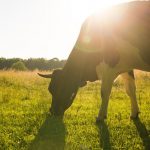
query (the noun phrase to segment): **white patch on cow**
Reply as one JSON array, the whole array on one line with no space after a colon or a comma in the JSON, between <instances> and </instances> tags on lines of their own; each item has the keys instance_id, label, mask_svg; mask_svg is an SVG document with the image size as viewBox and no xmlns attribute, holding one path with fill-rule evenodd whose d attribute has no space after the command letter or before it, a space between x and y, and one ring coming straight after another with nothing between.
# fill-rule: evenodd
<instances>
[{"instance_id":1,"label":"white patch on cow","mask_svg":"<svg viewBox=\"0 0 150 150\"><path fill-rule=\"evenodd\" d=\"M117 76L118 74L116 68L115 70L115 66L114 68L108 66L110 65L107 64L103 61L99 63L100 64L96 66L96 71L98 79L101 80L102 78L102 76L106 76L108 73L110 76L113 75Z\"/></svg>"},{"instance_id":2,"label":"white patch on cow","mask_svg":"<svg viewBox=\"0 0 150 150\"><path fill-rule=\"evenodd\" d=\"M96 66L96 72L99 80L101 80L103 75L104 75L106 71L105 71L107 67L108 69L108 65L103 61L99 63L100 64Z\"/></svg>"}]
</instances>

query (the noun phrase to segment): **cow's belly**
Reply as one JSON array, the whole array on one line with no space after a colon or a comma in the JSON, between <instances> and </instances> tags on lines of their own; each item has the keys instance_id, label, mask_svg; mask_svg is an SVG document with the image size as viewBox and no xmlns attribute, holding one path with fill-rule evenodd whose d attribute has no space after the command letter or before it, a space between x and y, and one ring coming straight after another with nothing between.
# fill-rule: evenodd
<instances>
[{"instance_id":1,"label":"cow's belly","mask_svg":"<svg viewBox=\"0 0 150 150\"><path fill-rule=\"evenodd\" d=\"M136 39L131 41L131 40L122 39L122 41L118 44L120 45L120 43L124 43L121 45L124 47L121 49L122 55L123 57L127 57L127 59L129 62L132 61L134 65L134 67L150 68L150 40L149 40L150 38L146 39L148 40L144 39L140 41L140 40L135 41L137 40ZM118 46L120 47L122 46Z\"/></svg>"},{"instance_id":2,"label":"cow's belly","mask_svg":"<svg viewBox=\"0 0 150 150\"><path fill-rule=\"evenodd\" d=\"M123 72L133 69L137 69L145 71L150 71L150 51L143 50L138 48L139 47L136 47L127 41L123 39L119 38L115 38L116 44L116 49L119 53L120 58L119 62L115 67L115 69L119 71L119 72Z\"/></svg>"},{"instance_id":3,"label":"cow's belly","mask_svg":"<svg viewBox=\"0 0 150 150\"><path fill-rule=\"evenodd\" d=\"M109 74L113 73L117 75L121 74L122 73L127 72L131 70L136 69L144 71L150 71L150 64L144 61L142 57L141 58L141 53L140 49L132 45L132 44L125 40L121 38L113 36L113 39L115 39L115 50L112 50L116 52L114 53L111 53L111 49L110 52L112 56L107 58L109 58L109 59L113 57L117 57L115 56L117 52L117 54L119 57L118 61L115 65L111 65L105 61L105 59L99 63L96 67L96 72L99 79L101 79L102 76L106 69L108 70ZM105 46L103 50L105 51ZM145 52L144 50L143 52Z\"/></svg>"}]
</instances>

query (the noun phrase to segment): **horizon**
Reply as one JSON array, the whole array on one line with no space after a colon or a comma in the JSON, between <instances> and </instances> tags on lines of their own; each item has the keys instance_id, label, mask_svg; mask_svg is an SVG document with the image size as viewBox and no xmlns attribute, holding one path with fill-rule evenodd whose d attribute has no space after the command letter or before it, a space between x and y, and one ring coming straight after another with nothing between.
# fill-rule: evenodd
<instances>
[{"instance_id":1,"label":"horizon","mask_svg":"<svg viewBox=\"0 0 150 150\"><path fill-rule=\"evenodd\" d=\"M15 0L13 1L7 0L0 2L0 58L19 58L23 59L34 58L38 58L51 59L56 57L61 60L67 59L75 43L79 33L81 25L86 18L91 14L97 11L105 9L113 5L128 1L130 0L114 0L108 1L88 0L89 1L84 0L80 2L73 0L65 0L61 1L57 0L46 0L40 1L42 0L32 1L34 0L26 1L21 1Z\"/></svg>"},{"instance_id":2,"label":"horizon","mask_svg":"<svg viewBox=\"0 0 150 150\"><path fill-rule=\"evenodd\" d=\"M0 57L0 59L7 59L5 60L10 59L19 59L23 60L36 59L43 59L47 60L58 59L60 61L64 61L62 60L66 61L68 59L66 58L67 59L63 58L65 59L61 58L63 59L55 57L50 58L38 57L31 57L27 58L15 57L5 58L7 57Z\"/></svg>"}]
</instances>

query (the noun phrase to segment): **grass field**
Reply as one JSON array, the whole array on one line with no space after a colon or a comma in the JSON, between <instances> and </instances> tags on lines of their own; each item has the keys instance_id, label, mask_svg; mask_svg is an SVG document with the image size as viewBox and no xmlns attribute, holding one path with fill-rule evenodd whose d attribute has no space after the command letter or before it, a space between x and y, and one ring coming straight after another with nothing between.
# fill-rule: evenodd
<instances>
[{"instance_id":1,"label":"grass field","mask_svg":"<svg viewBox=\"0 0 150 150\"><path fill-rule=\"evenodd\" d=\"M51 96L47 89L50 80L38 77L35 72L24 72L2 71L0 73L0 150L21 150L25 149L36 150L93 150L102 150L100 149L109 150L150 150L150 74L146 73L137 73L136 77L137 93L137 97L141 113L138 120L130 120L130 101L125 92L122 80L115 82L113 87L108 110L108 118L104 123L98 124L95 123L95 117L97 116L101 100L100 99L100 82L90 83L85 87L80 89L76 98L72 106L67 110L63 119L51 117L48 113L51 101Z\"/></svg>"}]
</instances>

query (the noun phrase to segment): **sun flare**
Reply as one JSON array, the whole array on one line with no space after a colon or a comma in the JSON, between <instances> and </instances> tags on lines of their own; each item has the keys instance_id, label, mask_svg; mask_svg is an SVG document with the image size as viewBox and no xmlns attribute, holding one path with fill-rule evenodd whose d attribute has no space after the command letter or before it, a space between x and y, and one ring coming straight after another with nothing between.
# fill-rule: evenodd
<instances>
[{"instance_id":1,"label":"sun flare","mask_svg":"<svg viewBox=\"0 0 150 150\"><path fill-rule=\"evenodd\" d=\"M72 4L72 12L76 13L74 15L79 17L80 18L84 19L83 18L83 17L85 18L91 14L95 12L101 12L108 8L123 2L127 2L127 0L108 0L110 1L106 0L84 0L80 1L73 1Z\"/></svg>"},{"instance_id":2,"label":"sun flare","mask_svg":"<svg viewBox=\"0 0 150 150\"><path fill-rule=\"evenodd\" d=\"M34 57L39 57L50 58L57 57L61 59L66 59L68 56L79 34L81 26L86 19L94 13L100 12L112 6L123 2L127 2L132 0L42 0L44 1L37 0L23 1L13 0L15 1L8 0L11 2L9 7L8 5L8 1L0 1L0 46L0 51L1 57L6 57L10 58L15 57L27 58ZM105 13L103 16L105 17Z\"/></svg>"},{"instance_id":3,"label":"sun flare","mask_svg":"<svg viewBox=\"0 0 150 150\"><path fill-rule=\"evenodd\" d=\"M64 53L64 51L72 49L72 44L73 46L78 36L82 25L85 20L94 13L102 13L107 9L108 9L113 6L118 5L122 3L131 1L133 0L81 0L83 1L77 0L70 0L68 4L69 10L69 12L68 11L64 12L68 15L69 14L70 18L69 22L71 23L70 28L70 33L68 29L67 29L69 37L68 40L66 38L66 49L65 47L63 52L62 50L62 56ZM64 45L64 40L63 43ZM66 32L65 33L66 35ZM68 42L69 41L71 42Z\"/></svg>"}]
</instances>

